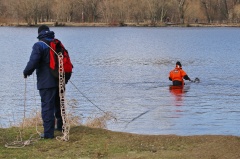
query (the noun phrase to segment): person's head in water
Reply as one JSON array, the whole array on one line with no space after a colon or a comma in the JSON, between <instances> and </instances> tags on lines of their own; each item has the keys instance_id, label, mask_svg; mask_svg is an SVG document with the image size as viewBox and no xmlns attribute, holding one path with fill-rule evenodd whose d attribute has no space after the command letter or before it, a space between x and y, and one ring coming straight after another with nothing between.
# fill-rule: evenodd
<instances>
[{"instance_id":1,"label":"person's head in water","mask_svg":"<svg viewBox=\"0 0 240 159\"><path fill-rule=\"evenodd\" d=\"M176 67L177 67L181 68L182 66L180 62L178 60L176 63Z\"/></svg>"}]
</instances>

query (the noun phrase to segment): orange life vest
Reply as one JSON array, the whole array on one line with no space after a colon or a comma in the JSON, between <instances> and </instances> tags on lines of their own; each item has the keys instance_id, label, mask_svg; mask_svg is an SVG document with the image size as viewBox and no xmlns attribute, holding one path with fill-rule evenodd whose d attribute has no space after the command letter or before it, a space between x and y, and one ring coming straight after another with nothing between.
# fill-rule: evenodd
<instances>
[{"instance_id":1,"label":"orange life vest","mask_svg":"<svg viewBox=\"0 0 240 159\"><path fill-rule=\"evenodd\" d=\"M185 71L183 70L181 69L183 68L177 67L175 69L170 72L169 76L172 80L173 81L181 81L184 85L184 81L183 78L186 74L187 75Z\"/></svg>"}]
</instances>

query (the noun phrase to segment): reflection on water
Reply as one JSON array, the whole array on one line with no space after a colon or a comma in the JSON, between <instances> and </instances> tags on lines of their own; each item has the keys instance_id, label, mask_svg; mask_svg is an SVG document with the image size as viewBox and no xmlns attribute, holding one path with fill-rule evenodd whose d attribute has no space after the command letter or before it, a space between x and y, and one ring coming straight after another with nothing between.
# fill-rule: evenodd
<instances>
[{"instance_id":1,"label":"reflection on water","mask_svg":"<svg viewBox=\"0 0 240 159\"><path fill-rule=\"evenodd\" d=\"M189 135L214 134L239 135L240 113L238 107L240 100L239 96L240 88L238 81L240 75L236 71L239 67L239 52L240 30L236 28L87 28L57 27L53 28L58 38L64 43L70 54L74 67L74 72L71 80L96 106L92 105L70 82L67 86L67 98L76 100L79 104L70 112L86 121L87 117L104 114L97 107L107 112L111 112L117 117L118 122L108 122L108 130L145 134L166 134ZM36 38L37 28L16 28L2 27L0 33L4 40L0 42L1 47L0 72L2 76L0 80L0 105L1 109L0 116L0 125L6 127L22 119L25 108L27 116L34 110L40 110L40 99L35 85L36 77L32 76L25 82L22 76L22 72L28 60L32 45ZM184 69L192 79L199 76L201 83L192 83L187 81L183 89L169 89L171 83L168 79L168 74L178 60L182 63ZM25 87L27 92L24 92Z\"/></svg>"},{"instance_id":2,"label":"reflection on water","mask_svg":"<svg viewBox=\"0 0 240 159\"><path fill-rule=\"evenodd\" d=\"M186 92L189 92L187 91L191 88L188 86L183 86L185 87L181 86L176 86L170 85L169 88L170 93L172 94L174 98L175 106L181 106L184 104L182 103L184 99L183 99Z\"/></svg>"}]
</instances>

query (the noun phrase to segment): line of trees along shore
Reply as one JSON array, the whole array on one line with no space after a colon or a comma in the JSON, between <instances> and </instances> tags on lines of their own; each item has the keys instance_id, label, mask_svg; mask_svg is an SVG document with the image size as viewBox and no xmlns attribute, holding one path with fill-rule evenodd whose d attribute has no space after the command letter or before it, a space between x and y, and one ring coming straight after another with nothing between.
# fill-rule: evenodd
<instances>
[{"instance_id":1,"label":"line of trees along shore","mask_svg":"<svg viewBox=\"0 0 240 159\"><path fill-rule=\"evenodd\" d=\"M62 23L66 22L87 23L97 23L118 24L135 23L133 24L145 23L154 25L168 22L169 23L185 24L192 23L216 23L220 24L225 23L240 23L240 0L0 0L0 23L10 24L11 23L26 23L29 25L36 25L43 22L53 22Z\"/></svg>"}]
</instances>

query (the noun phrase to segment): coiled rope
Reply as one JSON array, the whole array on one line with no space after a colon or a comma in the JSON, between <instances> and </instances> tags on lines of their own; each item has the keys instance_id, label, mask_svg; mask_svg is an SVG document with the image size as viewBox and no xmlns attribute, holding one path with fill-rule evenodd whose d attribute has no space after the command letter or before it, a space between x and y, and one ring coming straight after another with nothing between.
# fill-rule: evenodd
<instances>
[{"instance_id":1,"label":"coiled rope","mask_svg":"<svg viewBox=\"0 0 240 159\"><path fill-rule=\"evenodd\" d=\"M67 141L69 140L70 126L68 118L66 113L66 109L65 90L65 75L63 61L63 54L61 52L57 53L54 49L45 42L43 41L39 41L42 42L46 45L57 55L58 59L59 69L58 67L59 77L59 88L60 106L62 119L63 123L62 130L63 135L62 137L58 136L57 135L56 139L62 141Z\"/></svg>"},{"instance_id":2,"label":"coiled rope","mask_svg":"<svg viewBox=\"0 0 240 159\"><path fill-rule=\"evenodd\" d=\"M58 140L64 141L68 141L69 139L70 126L67 115L66 110L66 106L65 108L66 103L65 96L65 74L63 64L63 56L61 52L60 52L58 56L59 66L59 90L60 104L61 114L63 123L62 128L63 135L62 137L58 136L55 138ZM56 53L55 50L54 52Z\"/></svg>"},{"instance_id":3,"label":"coiled rope","mask_svg":"<svg viewBox=\"0 0 240 159\"><path fill-rule=\"evenodd\" d=\"M29 145L34 142L38 141L40 138L41 137L35 138L33 138L34 134L30 136L30 138L24 141L22 138L22 134L24 129L26 116L25 114L26 110L26 98L27 100L26 96L27 88L26 80L25 78L25 82L24 97L24 113L23 122L20 129L19 128L19 133L18 140L16 141L14 141L10 143L6 143L5 146L7 148L22 148L28 145ZM38 132L37 127L37 120L36 122L36 130L38 135L40 135L40 132Z\"/></svg>"}]
</instances>

